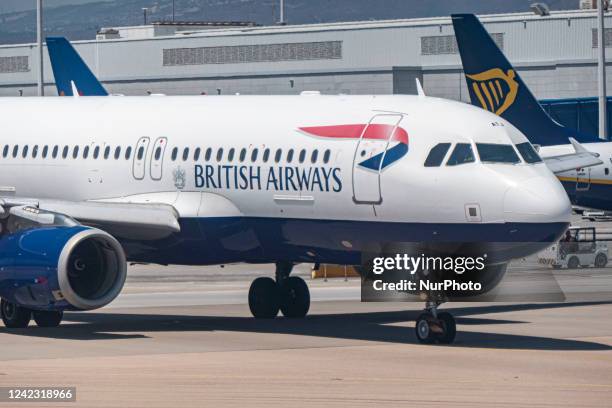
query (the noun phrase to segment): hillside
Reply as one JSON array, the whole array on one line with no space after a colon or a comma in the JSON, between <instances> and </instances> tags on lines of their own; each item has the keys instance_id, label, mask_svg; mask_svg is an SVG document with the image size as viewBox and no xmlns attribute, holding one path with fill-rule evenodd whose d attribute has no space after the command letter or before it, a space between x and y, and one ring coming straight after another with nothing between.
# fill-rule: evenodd
<instances>
[{"instance_id":1,"label":"hillside","mask_svg":"<svg viewBox=\"0 0 612 408\"><path fill-rule=\"evenodd\" d=\"M289 24L366 20L444 16L454 12L471 12L482 14L523 11L528 10L532 0L457 0L442 2L418 0L286 0L286 16ZM91 39L95 37L95 33L101 26L118 26L143 24L143 7L150 8L149 21L170 20L172 12L172 0L109 0L103 1L81 0L56 0L56 3L48 0L45 11L45 35L63 35L72 40ZM278 12L278 0L176 0L176 19L185 21L206 20L242 20L253 21L260 24L270 24L277 20ZM0 14L0 44L31 42L35 40L35 10L30 9L22 11ZM551 0L547 2L552 10L573 9L577 8L578 0ZM51 6L65 2L80 3L75 5Z\"/></svg>"}]
</instances>

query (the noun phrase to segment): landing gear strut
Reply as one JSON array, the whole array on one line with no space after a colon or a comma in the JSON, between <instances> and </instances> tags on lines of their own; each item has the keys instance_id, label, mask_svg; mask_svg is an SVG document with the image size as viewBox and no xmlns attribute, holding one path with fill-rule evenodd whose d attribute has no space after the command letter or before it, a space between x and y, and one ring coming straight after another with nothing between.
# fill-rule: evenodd
<instances>
[{"instance_id":1,"label":"landing gear strut","mask_svg":"<svg viewBox=\"0 0 612 408\"><path fill-rule=\"evenodd\" d=\"M442 312L440 313L436 310L441 303L430 301L426 305L426 311L421 314L416 320L415 333L420 343L429 344L436 343L445 344L449 344L454 341L456 334L456 325L454 317L449 312Z\"/></svg>"},{"instance_id":2,"label":"landing gear strut","mask_svg":"<svg viewBox=\"0 0 612 408\"><path fill-rule=\"evenodd\" d=\"M63 311L44 311L32 310L7 301L3 299L0 302L0 314L3 322L6 328L27 328L32 317L39 327L56 327L60 325L63 317Z\"/></svg>"},{"instance_id":3,"label":"landing gear strut","mask_svg":"<svg viewBox=\"0 0 612 408\"><path fill-rule=\"evenodd\" d=\"M309 309L310 303L310 296L308 287L302 278L294 276L289 276L294 265L287 263L276 263L276 280L265 277L261 277L254 280L251 285L249 292L249 307L254 317L259 318L275 318L280 310L285 317L294 318L298 318L305 317Z\"/></svg>"}]
</instances>

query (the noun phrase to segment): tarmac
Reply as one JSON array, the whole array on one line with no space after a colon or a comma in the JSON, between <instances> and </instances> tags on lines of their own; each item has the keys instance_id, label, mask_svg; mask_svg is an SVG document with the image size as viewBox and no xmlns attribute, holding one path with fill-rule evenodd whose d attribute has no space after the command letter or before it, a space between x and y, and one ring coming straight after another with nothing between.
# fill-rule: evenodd
<instances>
[{"instance_id":1,"label":"tarmac","mask_svg":"<svg viewBox=\"0 0 612 408\"><path fill-rule=\"evenodd\" d=\"M306 279L311 289L313 302L309 316L304 319L255 320L251 317L246 303L249 283L255 276L272 274L272 265L232 265L224 267L167 267L132 265L124 293L107 308L85 313L67 313L62 327L51 329L31 328L10 331L0 326L0 386L76 386L78 401L61 403L22 403L26 406L109 407L311 407L412 406L505 407L610 406L612 395L612 302L587 297L561 302L449 303L442 306L457 317L458 332L456 342L451 346L420 345L414 334L414 321L423 306L418 303L361 303L359 279L310 280L307 264L295 271ZM612 284L612 269L561 271L566 286L592 281ZM18 403L0 403L4 406L22 406Z\"/></svg>"}]
</instances>

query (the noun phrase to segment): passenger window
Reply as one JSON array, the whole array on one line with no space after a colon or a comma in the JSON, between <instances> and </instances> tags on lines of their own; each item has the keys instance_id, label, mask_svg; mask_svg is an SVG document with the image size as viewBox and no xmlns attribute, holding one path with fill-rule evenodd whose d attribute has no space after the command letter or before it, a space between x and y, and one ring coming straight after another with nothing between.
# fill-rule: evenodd
<instances>
[{"instance_id":1,"label":"passenger window","mask_svg":"<svg viewBox=\"0 0 612 408\"><path fill-rule=\"evenodd\" d=\"M604 172L605 170L605 175L609 175L609 170L610 169L606 168L605 168Z\"/></svg>"},{"instance_id":2,"label":"passenger window","mask_svg":"<svg viewBox=\"0 0 612 408\"><path fill-rule=\"evenodd\" d=\"M323 158L323 161L326 165L329 162L331 153L329 149L325 151Z\"/></svg>"},{"instance_id":3,"label":"passenger window","mask_svg":"<svg viewBox=\"0 0 612 408\"><path fill-rule=\"evenodd\" d=\"M108 159L110 155L110 150L111 150L110 146L106 146L105 150L104 151L104 159Z\"/></svg>"},{"instance_id":4,"label":"passenger window","mask_svg":"<svg viewBox=\"0 0 612 408\"><path fill-rule=\"evenodd\" d=\"M451 145L450 143L439 143L431 149L429 154L425 160L424 167L437 167L441 165Z\"/></svg>"},{"instance_id":5,"label":"passenger window","mask_svg":"<svg viewBox=\"0 0 612 408\"><path fill-rule=\"evenodd\" d=\"M45 145L43 148L42 153L42 157L43 159L47 157L48 153L48 145Z\"/></svg>"},{"instance_id":6,"label":"passenger window","mask_svg":"<svg viewBox=\"0 0 612 408\"><path fill-rule=\"evenodd\" d=\"M80 146L74 146L73 151L73 159L76 159L78 157L79 147Z\"/></svg>"},{"instance_id":7,"label":"passenger window","mask_svg":"<svg viewBox=\"0 0 612 408\"><path fill-rule=\"evenodd\" d=\"M12 154L13 158L16 158L18 153L19 146L17 145L15 145L13 149L13 150Z\"/></svg>"},{"instance_id":8,"label":"passenger window","mask_svg":"<svg viewBox=\"0 0 612 408\"><path fill-rule=\"evenodd\" d=\"M303 163L305 159L306 155L306 150L304 149L302 149L299 154L299 163Z\"/></svg>"},{"instance_id":9,"label":"passenger window","mask_svg":"<svg viewBox=\"0 0 612 408\"><path fill-rule=\"evenodd\" d=\"M194 161L198 161L201 153L201 149L199 147L194 150ZM160 159L157 156L157 150L156 153L156 160ZM158 148L160 151L161 154L161 147L158 147Z\"/></svg>"},{"instance_id":10,"label":"passenger window","mask_svg":"<svg viewBox=\"0 0 612 408\"><path fill-rule=\"evenodd\" d=\"M53 159L57 158L58 152L59 152L59 148L58 145L55 145L53 148L52 153L52 157Z\"/></svg>"},{"instance_id":11,"label":"passenger window","mask_svg":"<svg viewBox=\"0 0 612 408\"><path fill-rule=\"evenodd\" d=\"M251 156L251 161L254 162L257 160L258 154L258 149L256 148L252 151Z\"/></svg>"},{"instance_id":12,"label":"passenger window","mask_svg":"<svg viewBox=\"0 0 612 408\"><path fill-rule=\"evenodd\" d=\"M88 157L90 147L89 146L85 146L83 152L83 159L87 159Z\"/></svg>"},{"instance_id":13,"label":"passenger window","mask_svg":"<svg viewBox=\"0 0 612 408\"><path fill-rule=\"evenodd\" d=\"M38 154L38 145L35 145L33 148L32 154L32 158L36 158Z\"/></svg>"},{"instance_id":14,"label":"passenger window","mask_svg":"<svg viewBox=\"0 0 612 408\"><path fill-rule=\"evenodd\" d=\"M481 143L477 143L477 148L481 161L485 163L508 163L512 164L521 162L514 148L510 145L497 144Z\"/></svg>"},{"instance_id":15,"label":"passenger window","mask_svg":"<svg viewBox=\"0 0 612 408\"><path fill-rule=\"evenodd\" d=\"M245 148L241 149L241 150L239 159L241 163L242 162L244 161L246 157L246 153L247 153Z\"/></svg>"},{"instance_id":16,"label":"passenger window","mask_svg":"<svg viewBox=\"0 0 612 408\"><path fill-rule=\"evenodd\" d=\"M175 161L177 158L178 152L178 148L176 147L174 147L172 151L171 158L172 161Z\"/></svg>"},{"instance_id":17,"label":"passenger window","mask_svg":"<svg viewBox=\"0 0 612 408\"><path fill-rule=\"evenodd\" d=\"M277 149L275 156L275 162L278 163L280 162L282 155L282 151L281 149Z\"/></svg>"},{"instance_id":18,"label":"passenger window","mask_svg":"<svg viewBox=\"0 0 612 408\"><path fill-rule=\"evenodd\" d=\"M140 146L137 152L137 158L138 160L142 160L144 156L144 146ZM184 160L186 160L186 157L184 153Z\"/></svg>"},{"instance_id":19,"label":"passenger window","mask_svg":"<svg viewBox=\"0 0 612 408\"><path fill-rule=\"evenodd\" d=\"M154 156L155 160L159 160L161 156L161 150L162 150L160 146L158 146L155 151L155 155Z\"/></svg>"},{"instance_id":20,"label":"passenger window","mask_svg":"<svg viewBox=\"0 0 612 408\"><path fill-rule=\"evenodd\" d=\"M131 154L132 150L131 146L128 146L126 149L125 155L125 159L128 160L131 158Z\"/></svg>"},{"instance_id":21,"label":"passenger window","mask_svg":"<svg viewBox=\"0 0 612 408\"><path fill-rule=\"evenodd\" d=\"M62 158L65 159L67 158L68 154L69 147L68 146L64 146L62 153Z\"/></svg>"},{"instance_id":22,"label":"passenger window","mask_svg":"<svg viewBox=\"0 0 612 408\"><path fill-rule=\"evenodd\" d=\"M99 146L95 146L93 154L93 158L96 159L98 158L99 154L100 148Z\"/></svg>"},{"instance_id":23,"label":"passenger window","mask_svg":"<svg viewBox=\"0 0 612 408\"><path fill-rule=\"evenodd\" d=\"M263 156L263 162L266 163L268 162L270 153L270 149L268 148L267 147L264 151Z\"/></svg>"},{"instance_id":24,"label":"passenger window","mask_svg":"<svg viewBox=\"0 0 612 408\"><path fill-rule=\"evenodd\" d=\"M228 153L228 161L231 162L233 161L235 154L235 149L233 148L231 148Z\"/></svg>"},{"instance_id":25,"label":"passenger window","mask_svg":"<svg viewBox=\"0 0 612 408\"><path fill-rule=\"evenodd\" d=\"M7 144L5 147L4 145L3 153L3 157L7 157L9 149L9 147Z\"/></svg>"},{"instance_id":26,"label":"passenger window","mask_svg":"<svg viewBox=\"0 0 612 408\"><path fill-rule=\"evenodd\" d=\"M114 157L117 161L120 157L121 151L121 147L119 146L117 146L115 150Z\"/></svg>"},{"instance_id":27,"label":"passenger window","mask_svg":"<svg viewBox=\"0 0 612 408\"><path fill-rule=\"evenodd\" d=\"M217 152L216 159L219 163L222 160L223 156L223 148L219 148Z\"/></svg>"},{"instance_id":28,"label":"passenger window","mask_svg":"<svg viewBox=\"0 0 612 408\"><path fill-rule=\"evenodd\" d=\"M212 148L207 148L205 156L205 160L208 161L209 161L212 155Z\"/></svg>"},{"instance_id":29,"label":"passenger window","mask_svg":"<svg viewBox=\"0 0 612 408\"><path fill-rule=\"evenodd\" d=\"M525 162L530 164L540 162L542 162L542 160L529 141L515 145L520 154L523 158Z\"/></svg>"},{"instance_id":30,"label":"passenger window","mask_svg":"<svg viewBox=\"0 0 612 408\"><path fill-rule=\"evenodd\" d=\"M287 154L287 163L291 163L293 159L294 151L293 149L290 149Z\"/></svg>"},{"instance_id":31,"label":"passenger window","mask_svg":"<svg viewBox=\"0 0 612 408\"><path fill-rule=\"evenodd\" d=\"M189 153L189 149L188 147L184 148L184 149L182 157L183 161L186 161L188 159ZM140 152L139 150L139 155L140 157ZM139 161L141 158L139 157Z\"/></svg>"},{"instance_id":32,"label":"passenger window","mask_svg":"<svg viewBox=\"0 0 612 408\"><path fill-rule=\"evenodd\" d=\"M474 162L475 160L471 145L466 143L457 143L447 163L448 166L451 166L464 164Z\"/></svg>"},{"instance_id":33,"label":"passenger window","mask_svg":"<svg viewBox=\"0 0 612 408\"><path fill-rule=\"evenodd\" d=\"M318 152L319 151L315 150L312 152L311 159L311 163L316 163L318 156Z\"/></svg>"},{"instance_id":34,"label":"passenger window","mask_svg":"<svg viewBox=\"0 0 612 408\"><path fill-rule=\"evenodd\" d=\"M29 148L27 144L26 146L24 146L22 153L22 157L25 158L26 158Z\"/></svg>"}]
</instances>

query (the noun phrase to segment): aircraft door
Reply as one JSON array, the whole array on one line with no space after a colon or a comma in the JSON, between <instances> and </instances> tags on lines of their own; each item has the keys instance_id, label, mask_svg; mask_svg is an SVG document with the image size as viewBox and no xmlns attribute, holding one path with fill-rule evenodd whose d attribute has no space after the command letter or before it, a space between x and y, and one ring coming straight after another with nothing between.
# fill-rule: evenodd
<instances>
[{"instance_id":1,"label":"aircraft door","mask_svg":"<svg viewBox=\"0 0 612 408\"><path fill-rule=\"evenodd\" d=\"M380 175L384 161L384 157L391 141L391 137L394 133L402 118L402 115L396 114L381 114L373 117L364 130L357 144L354 155L352 176L353 186L353 199L355 203L362 204L380 204L382 200L380 181Z\"/></svg>"},{"instance_id":2,"label":"aircraft door","mask_svg":"<svg viewBox=\"0 0 612 408\"><path fill-rule=\"evenodd\" d=\"M140 180L144 179L145 175L146 161L147 155L150 139L147 137L141 137L138 141L135 148L133 159L133 175L135 179Z\"/></svg>"},{"instance_id":3,"label":"aircraft door","mask_svg":"<svg viewBox=\"0 0 612 408\"><path fill-rule=\"evenodd\" d=\"M590 178L591 168L585 168L581 169L578 169L576 175L577 176L576 181L576 191L586 191L590 189Z\"/></svg>"},{"instance_id":4,"label":"aircraft door","mask_svg":"<svg viewBox=\"0 0 612 408\"><path fill-rule=\"evenodd\" d=\"M162 178L163 162L164 155L167 142L167 137L158 137L152 147L152 152L150 166L150 175L151 179L155 180L159 180Z\"/></svg>"}]
</instances>

